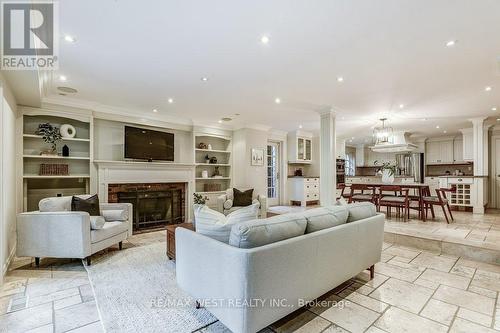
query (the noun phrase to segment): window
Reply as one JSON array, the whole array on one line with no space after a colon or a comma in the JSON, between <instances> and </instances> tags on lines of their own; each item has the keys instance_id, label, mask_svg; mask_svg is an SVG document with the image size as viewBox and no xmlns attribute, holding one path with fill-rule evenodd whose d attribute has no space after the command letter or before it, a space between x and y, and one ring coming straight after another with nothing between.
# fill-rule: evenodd
<instances>
[{"instance_id":1,"label":"window","mask_svg":"<svg viewBox=\"0 0 500 333\"><path fill-rule=\"evenodd\" d=\"M355 159L355 153L351 152L346 152L345 169L345 174L348 176L355 176L355 170L356 166Z\"/></svg>"}]
</instances>

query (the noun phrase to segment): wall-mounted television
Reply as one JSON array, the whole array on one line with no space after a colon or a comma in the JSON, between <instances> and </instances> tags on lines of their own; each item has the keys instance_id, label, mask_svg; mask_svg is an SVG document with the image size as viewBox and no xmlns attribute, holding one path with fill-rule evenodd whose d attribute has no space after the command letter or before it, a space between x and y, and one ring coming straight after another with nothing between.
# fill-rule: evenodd
<instances>
[{"instance_id":1,"label":"wall-mounted television","mask_svg":"<svg viewBox=\"0 0 500 333\"><path fill-rule=\"evenodd\" d=\"M174 161L174 134L170 133L140 128L125 126L125 138L124 157L127 159L135 159L153 161L153 160L168 161Z\"/></svg>"}]
</instances>

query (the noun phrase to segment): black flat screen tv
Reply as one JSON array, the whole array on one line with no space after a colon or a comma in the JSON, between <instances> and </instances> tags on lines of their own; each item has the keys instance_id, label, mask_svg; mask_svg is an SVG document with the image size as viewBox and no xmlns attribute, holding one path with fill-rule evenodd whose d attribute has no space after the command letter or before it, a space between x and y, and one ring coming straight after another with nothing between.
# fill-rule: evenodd
<instances>
[{"instance_id":1,"label":"black flat screen tv","mask_svg":"<svg viewBox=\"0 0 500 333\"><path fill-rule=\"evenodd\" d=\"M125 142L124 157L127 159L135 159L153 161L153 160L168 161L174 161L174 134L170 133L151 130L126 126L125 127Z\"/></svg>"}]
</instances>

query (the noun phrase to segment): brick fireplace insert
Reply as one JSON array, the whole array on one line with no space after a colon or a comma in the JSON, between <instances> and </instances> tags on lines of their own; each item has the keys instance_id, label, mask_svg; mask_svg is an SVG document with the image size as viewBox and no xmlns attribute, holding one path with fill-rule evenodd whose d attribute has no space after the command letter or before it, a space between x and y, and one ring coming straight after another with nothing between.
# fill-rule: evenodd
<instances>
[{"instance_id":1,"label":"brick fireplace insert","mask_svg":"<svg viewBox=\"0 0 500 333\"><path fill-rule=\"evenodd\" d=\"M133 233L139 233L164 229L168 225L176 224L185 222L185 217L186 199L185 201L187 183L130 183L126 184L108 184L108 202L113 203L131 203L133 206Z\"/></svg>"}]
</instances>

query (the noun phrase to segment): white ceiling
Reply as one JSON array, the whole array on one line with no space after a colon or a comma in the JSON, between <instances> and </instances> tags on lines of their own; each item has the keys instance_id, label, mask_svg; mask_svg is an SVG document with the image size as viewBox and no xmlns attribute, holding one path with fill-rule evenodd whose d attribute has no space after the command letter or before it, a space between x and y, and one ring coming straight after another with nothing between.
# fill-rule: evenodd
<instances>
[{"instance_id":1,"label":"white ceiling","mask_svg":"<svg viewBox=\"0 0 500 333\"><path fill-rule=\"evenodd\" d=\"M200 1L77 0L60 2L60 31L76 36L77 42L72 44L61 42L59 73L69 78L63 85L54 78L49 99L70 100L58 95L55 87L61 85L72 86L80 91L72 98L100 105L124 108L143 117L188 118L198 122L215 123L222 117L240 114L230 125L238 127L260 124L283 130L295 130L302 124L306 130L317 130L319 126L318 110L333 107L338 113L338 131L347 137L369 136L378 118L386 114L392 127L421 135L437 135L446 130L450 133L468 125L467 118L486 115L496 118L500 113L491 110L495 105L500 109L500 69L498 65L500 54L500 0L308 0ZM259 38L264 34L270 37L269 45L263 45ZM445 47L448 40L459 40L455 47ZM343 76L345 81L338 84L336 76ZM274 104L275 97L281 98L282 104ZM485 86L493 86L492 92L485 92ZM170 96L176 101L172 104L166 102ZM158 108L158 114L152 114L152 108ZM205 76L210 79L206 82L199 80Z\"/></svg>"}]
</instances>

